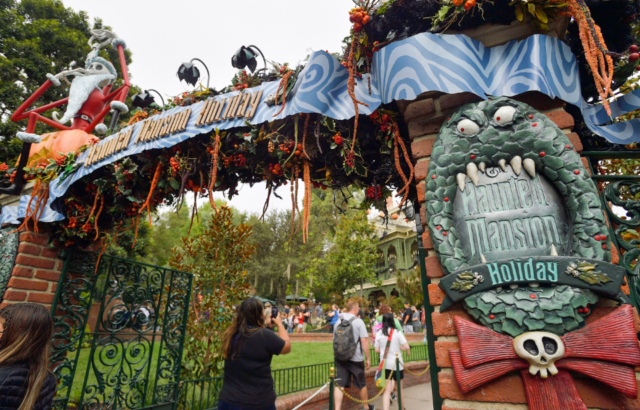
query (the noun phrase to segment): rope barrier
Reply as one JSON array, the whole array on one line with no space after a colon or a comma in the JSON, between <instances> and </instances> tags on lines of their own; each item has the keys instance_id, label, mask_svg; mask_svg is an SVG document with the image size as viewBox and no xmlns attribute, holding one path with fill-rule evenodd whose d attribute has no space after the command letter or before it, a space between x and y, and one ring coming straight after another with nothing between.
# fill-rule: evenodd
<instances>
[{"instance_id":1,"label":"rope barrier","mask_svg":"<svg viewBox=\"0 0 640 410\"><path fill-rule=\"evenodd\" d=\"M367 400L361 400L354 397L348 394L345 389L340 386L336 382L336 386L344 395L346 397L352 401L361 404L369 404L377 399L383 394L386 389L386 383L385 385L385 389L380 390L377 395ZM414 376L421 376L425 374L430 368L430 363L428 363L426 368L422 371L418 373L411 372L405 365L403 370L410 374ZM331 381L321 387L318 391L299 405L292 410L296 410L316 395L328 385ZM394 374L395 370L390 372L389 376L387 379L387 384L391 381ZM399 359L396 357L395 364L397 365ZM333 367L331 370L332 378L333 376Z\"/></svg>"},{"instance_id":2,"label":"rope barrier","mask_svg":"<svg viewBox=\"0 0 640 410\"><path fill-rule=\"evenodd\" d=\"M425 374L430 368L430 364L427 364L427 366L424 371L423 371L419 373L415 373L409 370L405 364L404 370L410 374L414 376L421 376Z\"/></svg>"},{"instance_id":3,"label":"rope barrier","mask_svg":"<svg viewBox=\"0 0 640 410\"><path fill-rule=\"evenodd\" d=\"M332 382L330 381L325 384L317 391L312 395L295 407L293 410L296 410L305 404L309 401L319 393Z\"/></svg>"},{"instance_id":4,"label":"rope barrier","mask_svg":"<svg viewBox=\"0 0 640 410\"><path fill-rule=\"evenodd\" d=\"M381 396L384 392L386 388L386 383L385 385L385 389L380 390L377 395L372 398L367 400L363 400L357 399L351 396L346 392L344 388L343 388L337 384L336 383L336 387L344 394L344 396L353 401L360 404L368 404L374 401ZM394 374L393 370L389 375L387 382L391 381L392 377Z\"/></svg>"}]
</instances>

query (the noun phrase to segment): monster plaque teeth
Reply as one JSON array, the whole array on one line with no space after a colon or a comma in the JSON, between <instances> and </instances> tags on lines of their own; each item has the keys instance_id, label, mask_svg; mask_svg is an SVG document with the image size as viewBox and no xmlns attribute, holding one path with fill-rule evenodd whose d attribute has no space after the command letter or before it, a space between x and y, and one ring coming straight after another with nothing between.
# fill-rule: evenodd
<instances>
[{"instance_id":1,"label":"monster plaque teeth","mask_svg":"<svg viewBox=\"0 0 640 410\"><path fill-rule=\"evenodd\" d=\"M521 174L522 168L522 158L519 156L515 156L510 162L510 164L515 174L518 176Z\"/></svg>"},{"instance_id":2,"label":"monster plaque teeth","mask_svg":"<svg viewBox=\"0 0 640 410\"><path fill-rule=\"evenodd\" d=\"M466 175L462 173L458 173L456 177L457 183L459 188L461 192L464 192L465 187Z\"/></svg>"},{"instance_id":3,"label":"monster plaque teeth","mask_svg":"<svg viewBox=\"0 0 640 410\"><path fill-rule=\"evenodd\" d=\"M478 164L478 169L482 172L484 173L485 172L486 164L483 162L482 162Z\"/></svg>"},{"instance_id":4,"label":"monster plaque teeth","mask_svg":"<svg viewBox=\"0 0 640 410\"><path fill-rule=\"evenodd\" d=\"M535 178L536 174L535 166L535 162L531 159L530 158L526 158L525 160L524 158L523 164L524 168L527 172L532 178Z\"/></svg>"},{"instance_id":5,"label":"monster plaque teeth","mask_svg":"<svg viewBox=\"0 0 640 410\"><path fill-rule=\"evenodd\" d=\"M506 160L504 159L502 159L498 161L498 163L503 172L506 172Z\"/></svg>"},{"instance_id":6,"label":"monster plaque teeth","mask_svg":"<svg viewBox=\"0 0 640 410\"><path fill-rule=\"evenodd\" d=\"M477 188L479 181L478 168L474 162L467 164L466 168L467 172L467 175L472 182Z\"/></svg>"},{"instance_id":7,"label":"monster plaque teeth","mask_svg":"<svg viewBox=\"0 0 640 410\"><path fill-rule=\"evenodd\" d=\"M551 243L550 256L558 256L557 250L556 249L553 243L552 245Z\"/></svg>"},{"instance_id":8,"label":"monster plaque teeth","mask_svg":"<svg viewBox=\"0 0 640 410\"><path fill-rule=\"evenodd\" d=\"M487 263L487 261L484 255L484 254L479 255L481 256L481 262L483 263Z\"/></svg>"}]
</instances>

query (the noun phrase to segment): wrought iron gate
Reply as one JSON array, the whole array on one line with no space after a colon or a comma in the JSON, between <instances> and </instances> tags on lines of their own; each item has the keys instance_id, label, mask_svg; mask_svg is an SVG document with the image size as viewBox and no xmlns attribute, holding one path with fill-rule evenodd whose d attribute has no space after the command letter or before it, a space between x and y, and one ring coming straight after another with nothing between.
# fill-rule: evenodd
<instances>
[{"instance_id":1,"label":"wrought iron gate","mask_svg":"<svg viewBox=\"0 0 640 410\"><path fill-rule=\"evenodd\" d=\"M96 253L72 250L67 255L52 307L54 326L51 363L59 383L53 409L171 409L178 398L181 362L192 283L191 274L104 255L100 259Z\"/></svg>"},{"instance_id":2,"label":"wrought iron gate","mask_svg":"<svg viewBox=\"0 0 640 410\"><path fill-rule=\"evenodd\" d=\"M627 283L629 287L630 299L635 308L640 310L640 264L638 260L640 256L640 242L637 235L624 235L630 231L636 231L640 226L640 203L637 199L640 192L640 175L603 175L597 174L591 161L614 159L640 161L640 150L621 150L615 151L586 151L581 154L590 160L589 164L592 178L596 184L603 183L604 187L601 191L601 200L603 208L609 221L609 235L613 245L617 248L619 255L619 265L624 267L627 271ZM632 199L622 199L623 193L627 197Z\"/></svg>"}]
</instances>

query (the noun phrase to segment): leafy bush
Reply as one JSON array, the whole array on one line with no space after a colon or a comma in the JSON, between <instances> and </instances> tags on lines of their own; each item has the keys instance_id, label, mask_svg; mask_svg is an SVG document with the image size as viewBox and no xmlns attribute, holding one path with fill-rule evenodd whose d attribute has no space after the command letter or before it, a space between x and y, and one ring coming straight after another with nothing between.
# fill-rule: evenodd
<instances>
[{"instance_id":1,"label":"leafy bush","mask_svg":"<svg viewBox=\"0 0 640 410\"><path fill-rule=\"evenodd\" d=\"M247 278L246 265L256 247L250 244L251 227L243 223L233 224L233 211L225 206L220 206L211 214L201 234L196 237L182 238L181 245L174 249L169 263L172 268L194 274L192 304L187 324L187 332L182 364L182 379L187 380L216 376L222 372L223 360L221 352L221 338L224 331L230 324L235 314L234 307L247 297L250 287Z\"/></svg>"}]
</instances>

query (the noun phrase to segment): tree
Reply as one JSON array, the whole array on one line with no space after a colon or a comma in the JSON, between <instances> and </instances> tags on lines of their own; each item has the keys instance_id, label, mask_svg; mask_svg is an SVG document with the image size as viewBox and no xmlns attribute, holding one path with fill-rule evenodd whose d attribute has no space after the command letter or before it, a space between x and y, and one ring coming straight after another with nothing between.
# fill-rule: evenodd
<instances>
[{"instance_id":1,"label":"tree","mask_svg":"<svg viewBox=\"0 0 640 410\"><path fill-rule=\"evenodd\" d=\"M294 287L288 290L295 280L302 281L297 274L303 270L308 262L322 250L322 240L311 231L308 243L303 244L300 230L291 238L291 211L272 211L266 215L264 222L259 221L257 215L252 215L247 223L253 225L254 233L252 240L257 250L255 255L251 260L249 269L258 294L274 298L278 305L283 306L286 302L286 294L299 292L303 295L308 295L308 288L306 280L301 289L298 281L298 290Z\"/></svg>"},{"instance_id":2,"label":"tree","mask_svg":"<svg viewBox=\"0 0 640 410\"><path fill-rule=\"evenodd\" d=\"M197 236L182 238L180 247L174 248L169 264L174 269L192 273L194 277L192 303L187 322L187 335L182 363L183 379L194 379L215 376L221 372L223 360L221 353L221 338L224 331L230 324L235 314L234 305L238 304L248 296L250 288L246 268L248 262L256 247L250 243L251 227L242 223L236 225L233 221L234 215L230 207L220 206L217 210L212 212L204 225L203 232Z\"/></svg>"},{"instance_id":3,"label":"tree","mask_svg":"<svg viewBox=\"0 0 640 410\"><path fill-rule=\"evenodd\" d=\"M205 230L205 221L209 220L213 211L208 201L201 201L197 213L192 220L193 209L186 204L177 212L173 209L157 214L150 230L151 239L146 254L146 262L160 266L167 266L172 249L181 245L181 238L189 236L196 237L202 234ZM234 224L245 222L247 218L244 214L239 213L235 208L230 207L233 214L232 220ZM217 207L223 206L226 202L218 198L215 202ZM141 222L140 227L146 224Z\"/></svg>"},{"instance_id":4,"label":"tree","mask_svg":"<svg viewBox=\"0 0 640 410\"><path fill-rule=\"evenodd\" d=\"M331 246L322 259L316 259L306 273L319 279L320 285L324 288L341 294L346 290L357 285L362 285L366 282L375 282L375 262L377 258L375 243L375 233L366 216L366 212L359 210L351 210L339 218Z\"/></svg>"},{"instance_id":5,"label":"tree","mask_svg":"<svg viewBox=\"0 0 640 410\"><path fill-rule=\"evenodd\" d=\"M418 306L423 304L422 281L421 283L420 271L418 267L413 267L415 268L405 271L398 271L397 278L397 284L403 300L408 301L411 305Z\"/></svg>"},{"instance_id":6,"label":"tree","mask_svg":"<svg viewBox=\"0 0 640 410\"><path fill-rule=\"evenodd\" d=\"M297 293L301 296L319 298L325 301L329 299L328 294L318 283L318 277L305 272L314 260L321 260L330 245L334 234L340 211L334 204L333 196L320 189L312 190L311 214L308 240L303 244L299 217L295 222L295 235L291 237L291 211L273 211L266 214L264 221L260 221L258 215L252 215L247 222L253 226L254 234L252 240L258 249L250 263L249 272L257 293L262 296L275 299L280 306L285 305L286 295ZM338 201L339 205L346 207L345 203Z\"/></svg>"},{"instance_id":7,"label":"tree","mask_svg":"<svg viewBox=\"0 0 640 410\"><path fill-rule=\"evenodd\" d=\"M56 74L68 67L71 62L76 62L81 68L90 49L88 41L91 36L89 29L107 28L98 17L91 26L86 12L77 12L65 7L60 0L0 0L0 138L3 142L0 146L0 161L12 165L19 155L22 143L14 138L17 132L25 129L27 120L14 124L9 117L26 99L44 83L47 73ZM61 86L50 88L36 103L34 108L67 97L68 87ZM117 51L109 47L101 50L101 56L113 62L118 61ZM42 134L52 130L43 124L38 124L35 133ZM119 71L119 78L116 82L115 87L122 85L122 73ZM130 52L125 50L127 64L131 63ZM129 94L133 95L136 91L132 87ZM120 71L119 63L113 65Z\"/></svg>"},{"instance_id":8,"label":"tree","mask_svg":"<svg viewBox=\"0 0 640 410\"><path fill-rule=\"evenodd\" d=\"M138 232L135 244L132 249L132 247L135 235L135 230L133 229L118 233L116 238L106 250L107 254L123 258L135 260L145 260L154 241L154 239L151 235L151 230L145 222L139 224Z\"/></svg>"}]
</instances>

